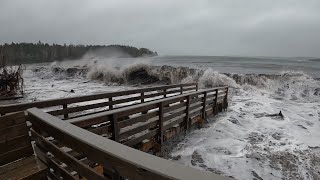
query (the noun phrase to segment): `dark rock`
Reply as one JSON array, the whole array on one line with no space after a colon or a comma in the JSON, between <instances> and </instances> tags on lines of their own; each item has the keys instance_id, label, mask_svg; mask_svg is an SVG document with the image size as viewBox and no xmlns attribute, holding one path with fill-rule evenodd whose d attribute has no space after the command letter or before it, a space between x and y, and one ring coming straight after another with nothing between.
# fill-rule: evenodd
<instances>
[{"instance_id":1,"label":"dark rock","mask_svg":"<svg viewBox=\"0 0 320 180\"><path fill-rule=\"evenodd\" d=\"M254 178L252 179L257 180L264 180L254 171L251 172Z\"/></svg>"},{"instance_id":2,"label":"dark rock","mask_svg":"<svg viewBox=\"0 0 320 180\"><path fill-rule=\"evenodd\" d=\"M191 158L193 159L191 159L191 163L194 167L195 166L198 164L203 164L204 162L204 161L201 156L197 151L194 151Z\"/></svg>"},{"instance_id":3,"label":"dark rock","mask_svg":"<svg viewBox=\"0 0 320 180\"><path fill-rule=\"evenodd\" d=\"M181 159L181 155L176 156L172 157L173 160L177 160Z\"/></svg>"},{"instance_id":4,"label":"dark rock","mask_svg":"<svg viewBox=\"0 0 320 180\"><path fill-rule=\"evenodd\" d=\"M231 116L228 120L234 124L239 125L240 125L240 123L236 118L232 117Z\"/></svg>"}]
</instances>

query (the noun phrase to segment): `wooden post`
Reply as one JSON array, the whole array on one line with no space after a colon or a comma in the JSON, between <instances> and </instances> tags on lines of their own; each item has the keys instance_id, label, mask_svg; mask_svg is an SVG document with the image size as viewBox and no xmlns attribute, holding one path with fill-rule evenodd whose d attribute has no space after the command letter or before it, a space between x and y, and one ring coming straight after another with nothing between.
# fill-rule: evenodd
<instances>
[{"instance_id":1,"label":"wooden post","mask_svg":"<svg viewBox=\"0 0 320 180\"><path fill-rule=\"evenodd\" d=\"M118 125L118 121L117 118L118 120L117 114L112 114L111 117L111 124L113 128L112 139L117 142L119 142L119 132L120 130Z\"/></svg>"},{"instance_id":2,"label":"wooden post","mask_svg":"<svg viewBox=\"0 0 320 180\"><path fill-rule=\"evenodd\" d=\"M164 144L163 143L164 130L163 127L163 116L164 118L163 114L163 110L164 106L163 107L163 102L160 102L159 105L159 124L160 136L160 140L159 138L160 142L160 145Z\"/></svg>"},{"instance_id":3,"label":"wooden post","mask_svg":"<svg viewBox=\"0 0 320 180\"><path fill-rule=\"evenodd\" d=\"M223 102L224 106L225 111L226 110L228 106L228 87L226 87L225 95L224 100L224 104Z\"/></svg>"},{"instance_id":4,"label":"wooden post","mask_svg":"<svg viewBox=\"0 0 320 180\"><path fill-rule=\"evenodd\" d=\"M196 84L196 91L198 91L198 84Z\"/></svg>"},{"instance_id":5,"label":"wooden post","mask_svg":"<svg viewBox=\"0 0 320 180\"><path fill-rule=\"evenodd\" d=\"M141 103L144 103L144 92L141 92Z\"/></svg>"},{"instance_id":6,"label":"wooden post","mask_svg":"<svg viewBox=\"0 0 320 180\"><path fill-rule=\"evenodd\" d=\"M164 98L168 97L167 96L167 89L164 89Z\"/></svg>"},{"instance_id":7,"label":"wooden post","mask_svg":"<svg viewBox=\"0 0 320 180\"><path fill-rule=\"evenodd\" d=\"M218 114L217 113L217 103L218 93L218 89L216 89L215 92L215 96L214 105L213 110L214 108L214 115Z\"/></svg>"},{"instance_id":8,"label":"wooden post","mask_svg":"<svg viewBox=\"0 0 320 180\"><path fill-rule=\"evenodd\" d=\"M189 113L190 105L190 99L191 101L190 95L187 96L186 107L186 129L187 131L190 127L190 124L189 117L190 119L189 115L190 111Z\"/></svg>"},{"instance_id":9,"label":"wooden post","mask_svg":"<svg viewBox=\"0 0 320 180\"><path fill-rule=\"evenodd\" d=\"M202 117L204 121L206 117L206 107L207 95L207 91L204 92L204 96L203 99L204 97L203 102L203 104Z\"/></svg>"},{"instance_id":10,"label":"wooden post","mask_svg":"<svg viewBox=\"0 0 320 180\"><path fill-rule=\"evenodd\" d=\"M183 92L183 86L181 84L180 89L180 94L184 93Z\"/></svg>"},{"instance_id":11,"label":"wooden post","mask_svg":"<svg viewBox=\"0 0 320 180\"><path fill-rule=\"evenodd\" d=\"M68 117L68 113L64 113L64 119L67 119ZM63 109L67 109L67 104L63 104Z\"/></svg>"},{"instance_id":12,"label":"wooden post","mask_svg":"<svg viewBox=\"0 0 320 180\"><path fill-rule=\"evenodd\" d=\"M109 106L109 110L112 110L113 109L113 105L111 104ZM108 97L110 98L108 99L110 103L112 103L112 97Z\"/></svg>"}]
</instances>

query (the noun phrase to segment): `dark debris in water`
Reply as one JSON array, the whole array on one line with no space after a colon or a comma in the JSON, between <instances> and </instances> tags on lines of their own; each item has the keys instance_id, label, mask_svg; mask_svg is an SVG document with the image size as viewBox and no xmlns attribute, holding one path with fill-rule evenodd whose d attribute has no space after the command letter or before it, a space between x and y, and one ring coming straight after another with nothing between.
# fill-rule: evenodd
<instances>
[{"instance_id":1,"label":"dark debris in water","mask_svg":"<svg viewBox=\"0 0 320 180\"><path fill-rule=\"evenodd\" d=\"M237 118L231 117L227 119L229 120L227 121L229 121L234 124L239 125L240 125L240 124L239 120L235 119Z\"/></svg>"},{"instance_id":2,"label":"dark debris in water","mask_svg":"<svg viewBox=\"0 0 320 180\"><path fill-rule=\"evenodd\" d=\"M264 180L254 171L251 172L251 173L253 176L253 180Z\"/></svg>"}]
</instances>

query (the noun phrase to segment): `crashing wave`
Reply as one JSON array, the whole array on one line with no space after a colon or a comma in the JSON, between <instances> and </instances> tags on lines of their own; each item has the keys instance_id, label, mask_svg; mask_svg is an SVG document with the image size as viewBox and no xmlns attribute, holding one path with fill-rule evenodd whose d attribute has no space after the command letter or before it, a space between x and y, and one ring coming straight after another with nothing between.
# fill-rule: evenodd
<instances>
[{"instance_id":1,"label":"crashing wave","mask_svg":"<svg viewBox=\"0 0 320 180\"><path fill-rule=\"evenodd\" d=\"M64 67L57 64L53 64L48 67L36 67L33 71L40 74L43 77L47 76L72 77L82 77L94 80L102 81L108 84L131 85L164 84L168 84L194 82L198 82L200 88L204 88L220 86L228 86L234 88L241 88L241 86L251 86L262 89L271 90L275 92L275 95L282 96L290 96L290 98L294 99L298 97L305 97L311 95L320 95L320 90L317 85L319 81L301 72L282 72L278 74L242 74L220 73L210 68L206 70L194 69L186 67L158 66L152 66L147 64L139 63L124 67L114 67L107 65L102 65L98 63L92 63L92 64L80 66Z\"/></svg>"}]
</instances>

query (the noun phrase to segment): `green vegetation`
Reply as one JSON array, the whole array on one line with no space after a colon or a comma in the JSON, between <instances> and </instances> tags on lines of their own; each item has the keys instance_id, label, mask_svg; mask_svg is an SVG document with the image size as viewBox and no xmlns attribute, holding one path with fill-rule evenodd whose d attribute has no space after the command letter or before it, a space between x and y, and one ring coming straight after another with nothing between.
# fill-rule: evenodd
<instances>
[{"instance_id":1,"label":"green vegetation","mask_svg":"<svg viewBox=\"0 0 320 180\"><path fill-rule=\"evenodd\" d=\"M9 64L37 63L44 62L48 62L58 60L58 61L68 59L78 59L82 57L86 54L91 52L93 53L97 51L101 54L106 55L116 52L122 57L134 57L153 56L157 56L157 52L153 52L148 49L144 48L139 49L135 47L119 45L111 45L107 46L97 45L62 45L54 44L50 45L39 41L38 43L15 43L0 45L0 54L6 54L9 60Z\"/></svg>"}]
</instances>

